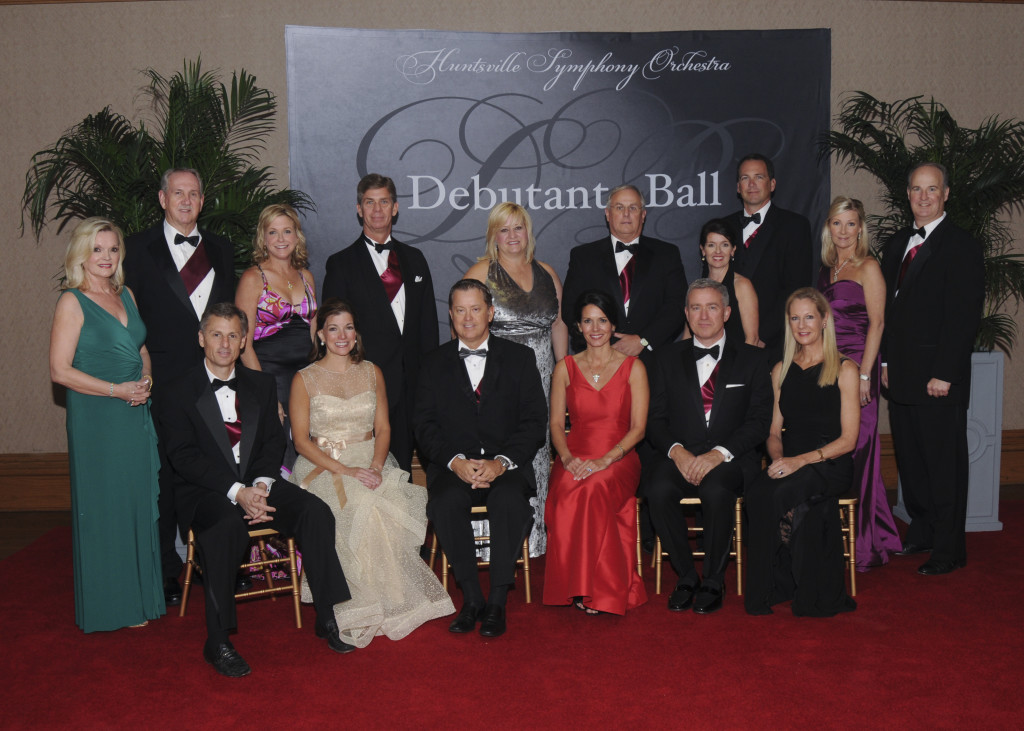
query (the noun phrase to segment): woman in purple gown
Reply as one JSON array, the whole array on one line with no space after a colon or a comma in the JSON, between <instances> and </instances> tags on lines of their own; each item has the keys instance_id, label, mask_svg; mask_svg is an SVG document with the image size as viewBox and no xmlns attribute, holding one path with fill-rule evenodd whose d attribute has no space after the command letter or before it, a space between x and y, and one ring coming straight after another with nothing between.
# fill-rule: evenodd
<instances>
[{"instance_id":1,"label":"woman in purple gown","mask_svg":"<svg viewBox=\"0 0 1024 731\"><path fill-rule=\"evenodd\" d=\"M860 392L861 414L859 439L853 454L855 484L859 486L859 498L857 528L857 568L861 571L887 563L891 554L900 550L901 545L887 497L880 469L881 460L878 430L879 348L882 335L886 289L880 266L870 253L864 208L859 200L839 195L832 201L822 232L822 263L817 286L828 300L833 310L837 342L840 352L860 363Z\"/></svg>"}]
</instances>

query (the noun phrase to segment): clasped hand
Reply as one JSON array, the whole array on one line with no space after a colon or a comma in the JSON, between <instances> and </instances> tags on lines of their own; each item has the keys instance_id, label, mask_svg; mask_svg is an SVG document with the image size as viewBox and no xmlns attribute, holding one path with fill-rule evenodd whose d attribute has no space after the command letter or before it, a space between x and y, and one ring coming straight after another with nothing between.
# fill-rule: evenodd
<instances>
[{"instance_id":1,"label":"clasped hand","mask_svg":"<svg viewBox=\"0 0 1024 731\"><path fill-rule=\"evenodd\" d=\"M491 482L503 473L505 468L498 460L478 459L468 459L456 458L452 464L452 469L460 479L469 484L472 489L479 489L491 487Z\"/></svg>"},{"instance_id":2,"label":"clasped hand","mask_svg":"<svg viewBox=\"0 0 1024 731\"><path fill-rule=\"evenodd\" d=\"M266 504L269 491L264 483L260 482L251 487L243 487L238 490L235 498L237 503L242 506L249 524L268 522L274 519L269 514L275 512L277 509Z\"/></svg>"},{"instance_id":3,"label":"clasped hand","mask_svg":"<svg viewBox=\"0 0 1024 731\"><path fill-rule=\"evenodd\" d=\"M583 480L597 472L601 471L607 468L610 462L604 458L594 459L582 459L573 457L562 465L577 480Z\"/></svg>"},{"instance_id":4,"label":"clasped hand","mask_svg":"<svg viewBox=\"0 0 1024 731\"><path fill-rule=\"evenodd\" d=\"M680 473L687 482L695 486L699 485L708 473L723 462L726 457L720 451L713 449L698 456L693 455L681 447L672 449L671 457Z\"/></svg>"},{"instance_id":5,"label":"clasped hand","mask_svg":"<svg viewBox=\"0 0 1024 731\"><path fill-rule=\"evenodd\" d=\"M121 383L117 386L117 390L128 395L124 399L128 405L132 407L141 405L147 402L150 397L150 381L143 379L136 381L129 381Z\"/></svg>"}]
</instances>

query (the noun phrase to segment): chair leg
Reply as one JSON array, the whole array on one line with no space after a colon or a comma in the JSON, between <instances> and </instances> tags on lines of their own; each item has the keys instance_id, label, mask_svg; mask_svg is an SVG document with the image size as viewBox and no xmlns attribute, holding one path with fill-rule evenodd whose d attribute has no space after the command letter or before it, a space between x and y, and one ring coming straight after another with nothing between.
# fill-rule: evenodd
<instances>
[{"instance_id":1,"label":"chair leg","mask_svg":"<svg viewBox=\"0 0 1024 731\"><path fill-rule=\"evenodd\" d=\"M448 581L449 565L447 557L443 550L441 552L442 582L442 586L447 592L448 588Z\"/></svg>"},{"instance_id":2,"label":"chair leg","mask_svg":"<svg viewBox=\"0 0 1024 731\"><path fill-rule=\"evenodd\" d=\"M438 548L438 539L435 531L432 531L431 549L429 555L428 568L433 571Z\"/></svg>"},{"instance_id":3,"label":"chair leg","mask_svg":"<svg viewBox=\"0 0 1024 731\"><path fill-rule=\"evenodd\" d=\"M637 534L636 545L637 571L638 575L642 578L642 543L640 517L640 501L638 498L635 503L636 509L636 536Z\"/></svg>"},{"instance_id":4,"label":"chair leg","mask_svg":"<svg viewBox=\"0 0 1024 731\"><path fill-rule=\"evenodd\" d=\"M531 603L532 599L530 575L530 567L529 546L528 539L526 539L523 544L522 555L523 569L525 588L525 595L527 604Z\"/></svg>"},{"instance_id":5,"label":"chair leg","mask_svg":"<svg viewBox=\"0 0 1024 731\"><path fill-rule=\"evenodd\" d=\"M656 536L654 550L654 562L656 589L656 594L661 594L662 564L662 546L660 538Z\"/></svg>"},{"instance_id":6,"label":"chair leg","mask_svg":"<svg viewBox=\"0 0 1024 731\"><path fill-rule=\"evenodd\" d=\"M742 569L743 567L742 550L743 543L742 526L742 497L735 502L735 521L734 536L735 558L737 581L737 595L742 597L743 591Z\"/></svg>"},{"instance_id":7,"label":"chair leg","mask_svg":"<svg viewBox=\"0 0 1024 731\"><path fill-rule=\"evenodd\" d=\"M186 570L184 580L181 603L179 613L179 617L184 617L188 601L190 589L192 585L195 556L195 540L194 533L189 529L187 540Z\"/></svg>"},{"instance_id":8,"label":"chair leg","mask_svg":"<svg viewBox=\"0 0 1024 731\"><path fill-rule=\"evenodd\" d=\"M272 575L272 571L270 565L265 565L262 567L267 589L273 589L274 587ZM259 556L261 561L268 561L268 556L265 540L260 537L257 541ZM276 601L276 595L270 594L271 601Z\"/></svg>"},{"instance_id":9,"label":"chair leg","mask_svg":"<svg viewBox=\"0 0 1024 731\"><path fill-rule=\"evenodd\" d=\"M300 605L300 578L298 572L296 556L295 542L293 536L287 539L289 565L291 580L294 607L297 630L302 628Z\"/></svg>"},{"instance_id":10,"label":"chair leg","mask_svg":"<svg viewBox=\"0 0 1024 731\"><path fill-rule=\"evenodd\" d=\"M848 541L850 554L848 562L849 568L851 587L851 596L855 597L857 593L856 582L856 504L850 504L847 508L849 531L849 537Z\"/></svg>"}]
</instances>

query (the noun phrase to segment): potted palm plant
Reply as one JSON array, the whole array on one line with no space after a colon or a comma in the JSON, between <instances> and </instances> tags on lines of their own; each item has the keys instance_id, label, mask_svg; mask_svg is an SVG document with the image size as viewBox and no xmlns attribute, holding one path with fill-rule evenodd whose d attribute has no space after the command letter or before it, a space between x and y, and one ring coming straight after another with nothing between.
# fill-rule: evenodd
<instances>
[{"instance_id":1,"label":"potted palm plant","mask_svg":"<svg viewBox=\"0 0 1024 731\"><path fill-rule=\"evenodd\" d=\"M236 267L240 270L249 265L251 246L259 213L269 203L287 203L301 210L313 210L313 203L305 193L287 188L275 190L272 170L258 164L268 135L273 131L277 102L273 93L257 85L255 77L243 70L232 73L229 87L221 82L218 72L202 71L201 60L185 63L182 70L167 78L152 68L142 72L147 81L140 91L144 119L137 124L107 107L71 127L52 145L32 156L22 200L22 233L27 221L37 241L47 222L58 221L58 232L73 221L90 216L105 216L118 223L128 235L150 228L164 217L156 196L162 171L170 167L190 167L199 170L205 186L205 203L199 222L203 228L233 241Z\"/></svg>"},{"instance_id":2,"label":"potted palm plant","mask_svg":"<svg viewBox=\"0 0 1024 731\"><path fill-rule=\"evenodd\" d=\"M1000 530L998 518L999 475L1002 417L1003 352L1011 353L1018 332L1014 315L1024 296L1024 257L1013 252L1013 237L1007 219L1011 214L1024 212L1024 122L988 117L976 128L961 127L941 103L919 96L885 103L864 92L855 92L844 101L833 130L822 136L822 154L830 154L849 171L867 171L880 181L883 212L868 217L877 251L898 230L913 220L907 193L907 170L919 162L941 162L949 172L951 193L945 209L952 221L981 241L985 257L986 299L973 357L969 429L971 460L968 530ZM895 512L906 518L901 499Z\"/></svg>"}]
</instances>

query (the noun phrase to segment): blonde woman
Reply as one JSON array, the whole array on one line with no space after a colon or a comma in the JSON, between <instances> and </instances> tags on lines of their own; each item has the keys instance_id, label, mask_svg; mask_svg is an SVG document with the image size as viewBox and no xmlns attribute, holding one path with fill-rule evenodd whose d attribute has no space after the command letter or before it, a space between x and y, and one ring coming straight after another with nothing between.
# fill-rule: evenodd
<instances>
[{"instance_id":1,"label":"blonde woman","mask_svg":"<svg viewBox=\"0 0 1024 731\"><path fill-rule=\"evenodd\" d=\"M568 329L560 317L562 290L561 281L551 266L535 258L536 241L533 234L531 217L526 209L512 202L503 202L492 209L488 218L485 253L466 273L465 278L483 282L493 294L494 318L491 324L491 332L506 339L526 345L534 350L546 400L550 393L551 375L555 365L565 357L568 347ZM550 467L550 447L546 444L537 453L533 462L537 485L537 496L531 499L536 514L530 540L530 556L538 556L545 552L544 510Z\"/></svg>"},{"instance_id":2,"label":"blonde woman","mask_svg":"<svg viewBox=\"0 0 1024 731\"><path fill-rule=\"evenodd\" d=\"M900 550L901 545L882 479L878 425L880 374L879 350L884 322L886 287L880 266L871 255L864 208L860 200L839 195L833 200L821 232L822 265L817 286L832 306L838 348L845 354L859 363L861 417L858 442L853 454L854 484L858 486L857 531L857 569L863 571L888 562L890 555Z\"/></svg>"},{"instance_id":3,"label":"blonde woman","mask_svg":"<svg viewBox=\"0 0 1024 731\"><path fill-rule=\"evenodd\" d=\"M774 412L766 447L771 464L744 493L748 520L748 566L745 605L749 614L770 614L775 603L791 600L794 615L829 616L856 608L856 603L846 594L842 536L836 499L851 490L853 473L851 453L857 442L860 418L858 367L855 362L842 356L837 349L831 309L823 295L813 288L800 288L787 298L784 359L773 368Z\"/></svg>"},{"instance_id":4,"label":"blonde woman","mask_svg":"<svg viewBox=\"0 0 1024 731\"><path fill-rule=\"evenodd\" d=\"M50 340L50 371L52 381L67 387L67 426L72 506L72 528L76 623L85 633L141 625L165 613L157 521L158 469L157 441L149 409L149 397L154 384L145 343L146 331L131 291L123 284L124 241L120 229L108 219L88 218L75 227L65 256L65 290L58 299Z\"/></svg>"}]
</instances>

